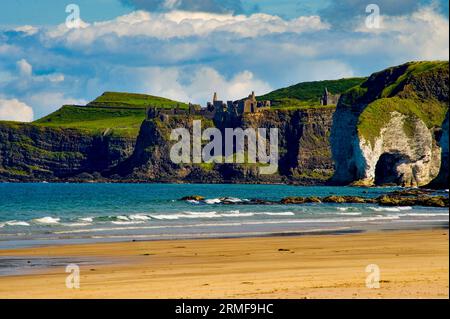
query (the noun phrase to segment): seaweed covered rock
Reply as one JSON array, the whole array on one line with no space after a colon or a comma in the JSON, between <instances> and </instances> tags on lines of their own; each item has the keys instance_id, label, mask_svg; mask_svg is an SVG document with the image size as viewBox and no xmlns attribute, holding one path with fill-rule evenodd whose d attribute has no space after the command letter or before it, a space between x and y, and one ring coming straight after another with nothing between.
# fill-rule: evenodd
<instances>
[{"instance_id":1,"label":"seaweed covered rock","mask_svg":"<svg viewBox=\"0 0 450 319\"><path fill-rule=\"evenodd\" d=\"M296 204L315 203L321 203L321 202L320 198L316 197L286 197L281 200L280 203L285 204Z\"/></svg>"}]
</instances>

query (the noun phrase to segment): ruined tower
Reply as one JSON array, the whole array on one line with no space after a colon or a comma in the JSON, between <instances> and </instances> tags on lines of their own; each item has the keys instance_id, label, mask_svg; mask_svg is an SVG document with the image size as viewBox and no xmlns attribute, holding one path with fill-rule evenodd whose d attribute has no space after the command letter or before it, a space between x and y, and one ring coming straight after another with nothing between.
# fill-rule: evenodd
<instances>
[{"instance_id":1,"label":"ruined tower","mask_svg":"<svg viewBox=\"0 0 450 319\"><path fill-rule=\"evenodd\" d=\"M340 96L339 94L331 94L326 87L325 87L323 95L320 100L321 105L325 106L330 105L335 105L338 103Z\"/></svg>"}]
</instances>

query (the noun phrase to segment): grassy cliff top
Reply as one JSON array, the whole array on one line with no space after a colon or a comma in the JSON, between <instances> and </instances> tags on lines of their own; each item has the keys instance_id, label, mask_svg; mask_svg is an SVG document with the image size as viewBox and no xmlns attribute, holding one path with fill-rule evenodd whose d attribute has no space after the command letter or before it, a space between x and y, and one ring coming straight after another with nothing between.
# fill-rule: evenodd
<instances>
[{"instance_id":1,"label":"grassy cliff top","mask_svg":"<svg viewBox=\"0 0 450 319\"><path fill-rule=\"evenodd\" d=\"M308 82L304 82L291 86L273 91L265 95L258 97L258 100L270 100L275 108L304 108L320 106L320 99L323 95L325 89L326 87L331 94L341 94L351 88L359 85L364 82L368 78L345 78L343 79Z\"/></svg>"},{"instance_id":2,"label":"grassy cliff top","mask_svg":"<svg viewBox=\"0 0 450 319\"><path fill-rule=\"evenodd\" d=\"M67 105L52 113L32 123L41 126L64 128L73 128L85 130L95 133L102 134L109 133L126 137L137 137L140 126L145 117L145 109L129 109L125 108L121 109L113 109L93 107L87 107Z\"/></svg>"},{"instance_id":3,"label":"grassy cliff top","mask_svg":"<svg viewBox=\"0 0 450 319\"><path fill-rule=\"evenodd\" d=\"M142 94L113 92L106 92L85 106L66 105L54 112L34 122L35 125L58 128L72 128L84 130L97 134L113 134L118 136L133 137L137 136L141 125L146 116L146 109L151 106L161 108L174 108L178 107L181 109L189 108L187 104L160 97Z\"/></svg>"},{"instance_id":4,"label":"grassy cliff top","mask_svg":"<svg viewBox=\"0 0 450 319\"><path fill-rule=\"evenodd\" d=\"M411 62L398 66L389 68L373 74L364 83L349 90L341 100L341 107L363 107L358 124L358 134L373 145L376 138L380 133L381 128L389 122L392 112L396 111L407 116L407 121L405 125L405 133L413 134L410 128L414 118L419 118L430 128L441 126L448 111L449 91L449 61L420 61L418 62Z\"/></svg>"},{"instance_id":5,"label":"grassy cliff top","mask_svg":"<svg viewBox=\"0 0 450 319\"><path fill-rule=\"evenodd\" d=\"M176 108L177 106L181 109L188 109L188 104L160 97L149 95L132 93L110 92L105 92L100 96L93 101L88 104L88 106L103 107L110 107L133 108L146 108L151 106L161 108Z\"/></svg>"}]
</instances>

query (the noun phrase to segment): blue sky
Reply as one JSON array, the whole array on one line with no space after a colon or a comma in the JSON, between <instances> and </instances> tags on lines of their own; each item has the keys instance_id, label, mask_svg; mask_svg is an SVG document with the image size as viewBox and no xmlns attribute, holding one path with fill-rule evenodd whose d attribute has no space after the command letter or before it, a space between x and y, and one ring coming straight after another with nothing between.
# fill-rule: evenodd
<instances>
[{"instance_id":1,"label":"blue sky","mask_svg":"<svg viewBox=\"0 0 450 319\"><path fill-rule=\"evenodd\" d=\"M383 68L413 60L448 60L448 1L424 0L377 0L381 15L380 28L368 28L365 22L368 14L365 10L367 4L376 1L353 0L118 0L17 0L0 2L0 119L25 120L36 119L55 110L65 103L85 103L108 90L141 92L204 104L216 89L223 99L237 99L254 89L259 95L297 82L367 75ZM79 29L67 29L65 7L71 3L78 5L82 22Z\"/></svg>"},{"instance_id":2,"label":"blue sky","mask_svg":"<svg viewBox=\"0 0 450 319\"><path fill-rule=\"evenodd\" d=\"M49 0L12 0L1 2L0 21L4 24L18 25L25 24L56 24L63 23L66 17L63 13L68 3L77 3L82 9L83 19L88 22L111 19L120 15L128 13L141 7L133 5L133 1L107 0L85 0L71 1ZM326 1L302 1L280 0L276 1L272 0L246 0L242 2L242 10L248 14L256 12L262 12L279 15L285 17L294 17L298 14L305 13L314 13L320 8L325 7Z\"/></svg>"}]
</instances>

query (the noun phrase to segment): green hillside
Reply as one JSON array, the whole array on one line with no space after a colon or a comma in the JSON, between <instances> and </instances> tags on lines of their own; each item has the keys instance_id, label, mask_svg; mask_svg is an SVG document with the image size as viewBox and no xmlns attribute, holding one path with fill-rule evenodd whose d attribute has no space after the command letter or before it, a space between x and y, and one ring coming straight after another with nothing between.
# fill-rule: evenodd
<instances>
[{"instance_id":1,"label":"green hillside","mask_svg":"<svg viewBox=\"0 0 450 319\"><path fill-rule=\"evenodd\" d=\"M168 99L149 95L132 93L110 92L104 92L101 96L97 98L93 101L88 104L88 106L103 107L112 107L135 108L145 108L151 106L162 108L176 108L177 106L181 109L188 109L188 104L181 102L175 101Z\"/></svg>"},{"instance_id":2,"label":"green hillside","mask_svg":"<svg viewBox=\"0 0 450 319\"><path fill-rule=\"evenodd\" d=\"M325 87L333 94L341 94L353 87L359 85L364 82L367 78L346 78L348 79L331 80L308 82L304 82L291 86L273 91L265 95L258 97L258 100L271 100L273 106L279 108L298 108L320 106L320 98L322 97Z\"/></svg>"},{"instance_id":3,"label":"green hillside","mask_svg":"<svg viewBox=\"0 0 450 319\"><path fill-rule=\"evenodd\" d=\"M366 81L348 91L342 98L342 107L350 107L357 105L367 105L359 118L358 131L360 135L373 144L383 125L389 122L392 112L396 111L407 116L410 120L405 122L405 132L412 134L414 118L420 118L429 128L440 127L448 110L448 93L449 61L421 61L419 62L411 62L395 67L390 68L374 74Z\"/></svg>"},{"instance_id":4,"label":"green hillside","mask_svg":"<svg viewBox=\"0 0 450 319\"><path fill-rule=\"evenodd\" d=\"M187 104L163 98L148 95L127 93L110 92L106 92L99 97L85 106L66 105L54 112L34 122L35 125L54 127L82 129L97 134L112 134L122 136L136 137L143 120L145 119L147 107L152 106L160 108L176 108L177 106L181 109L188 108Z\"/></svg>"},{"instance_id":5,"label":"green hillside","mask_svg":"<svg viewBox=\"0 0 450 319\"><path fill-rule=\"evenodd\" d=\"M145 117L145 109L140 110L134 109L113 109L90 107L74 106L66 105L55 112L34 122L36 125L63 128L75 128L89 131L93 133L108 133L124 136L128 136L132 137L137 136L140 126Z\"/></svg>"}]
</instances>

